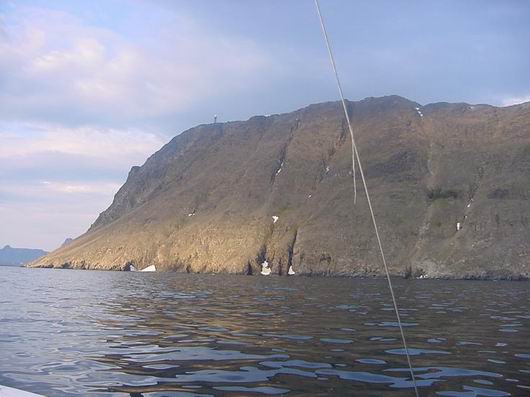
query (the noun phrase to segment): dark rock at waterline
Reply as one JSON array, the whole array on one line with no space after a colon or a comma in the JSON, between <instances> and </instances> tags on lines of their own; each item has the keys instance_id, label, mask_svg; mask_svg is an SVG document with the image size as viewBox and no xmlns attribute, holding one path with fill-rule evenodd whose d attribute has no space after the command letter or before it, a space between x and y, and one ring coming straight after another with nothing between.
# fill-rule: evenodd
<instances>
[{"instance_id":1,"label":"dark rock at waterline","mask_svg":"<svg viewBox=\"0 0 530 397\"><path fill-rule=\"evenodd\" d=\"M274 273L285 273L291 263L298 274L372 276L382 273L376 242L363 192L359 188L357 205L353 207L350 143L340 103L322 103L283 115L257 116L245 121L200 125L177 136L139 167L133 167L126 182L117 193L111 206L100 215L87 233L31 265L42 266L122 270L130 263L138 269L154 264L158 270L260 274L260 262L267 259ZM438 103L423 106L396 95L348 103L391 273L414 276L460 278L525 278L530 274L530 103L502 108L484 105Z\"/></svg>"}]
</instances>

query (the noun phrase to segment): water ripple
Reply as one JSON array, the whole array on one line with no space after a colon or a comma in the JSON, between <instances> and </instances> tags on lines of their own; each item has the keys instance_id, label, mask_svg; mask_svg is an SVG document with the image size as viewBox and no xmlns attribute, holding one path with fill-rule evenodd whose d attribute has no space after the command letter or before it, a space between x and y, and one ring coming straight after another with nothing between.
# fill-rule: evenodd
<instances>
[{"instance_id":1,"label":"water ripple","mask_svg":"<svg viewBox=\"0 0 530 397\"><path fill-rule=\"evenodd\" d=\"M410 396L412 385L384 280L258 277L167 274L144 274L0 268L2 295L0 312L0 383L53 397L85 395L106 396L114 394L151 397L174 396L184 397L268 395L337 396L373 395ZM525 283L499 283L425 280L420 282L396 280L395 285L421 395L498 397L530 395L530 354L528 350L530 289Z\"/></svg>"}]
</instances>

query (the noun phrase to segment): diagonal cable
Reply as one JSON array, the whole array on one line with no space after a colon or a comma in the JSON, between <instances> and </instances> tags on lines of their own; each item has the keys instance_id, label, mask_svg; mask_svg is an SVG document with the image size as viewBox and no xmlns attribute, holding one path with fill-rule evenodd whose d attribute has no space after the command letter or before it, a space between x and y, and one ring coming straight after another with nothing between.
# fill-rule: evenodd
<instances>
[{"instance_id":1,"label":"diagonal cable","mask_svg":"<svg viewBox=\"0 0 530 397\"><path fill-rule=\"evenodd\" d=\"M335 76L345 116L348 126L350 132L352 148L352 170L354 177L354 203L356 200L355 161L356 159L367 200L376 236L381 257L383 263L396 317L398 324L404 349L405 351L416 397L419 397L419 394L412 364L406 341L397 303L393 289L392 283L385 256L380 236L367 185L359 155L355 141L352 127L347 109L339 76L333 54L330 42L319 5L319 0L314 0L315 5L320 22L321 27L330 60Z\"/></svg>"}]
</instances>

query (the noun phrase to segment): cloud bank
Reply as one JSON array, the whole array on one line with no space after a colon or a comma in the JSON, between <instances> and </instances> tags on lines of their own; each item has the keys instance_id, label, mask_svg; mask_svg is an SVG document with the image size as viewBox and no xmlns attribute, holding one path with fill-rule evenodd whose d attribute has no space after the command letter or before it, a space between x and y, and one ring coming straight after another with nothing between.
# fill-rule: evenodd
<instances>
[{"instance_id":1,"label":"cloud bank","mask_svg":"<svg viewBox=\"0 0 530 397\"><path fill-rule=\"evenodd\" d=\"M172 18L165 18L168 25L150 32L150 38L138 40L117 33L109 29L88 25L73 15L53 10L21 7L14 10L9 16L8 34L0 42L0 118L4 120L25 120L53 122L66 125L88 125L121 126L140 125L153 126L158 119L187 110L203 100L217 96L229 90L234 93L256 85L259 75L273 66L253 42L244 38L219 36L212 32L204 31L189 18L175 14Z\"/></svg>"}]
</instances>

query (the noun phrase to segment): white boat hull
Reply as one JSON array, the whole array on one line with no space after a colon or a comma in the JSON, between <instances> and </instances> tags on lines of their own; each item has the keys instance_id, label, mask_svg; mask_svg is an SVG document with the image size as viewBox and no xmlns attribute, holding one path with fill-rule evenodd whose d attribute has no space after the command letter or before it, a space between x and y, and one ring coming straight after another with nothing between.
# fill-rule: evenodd
<instances>
[{"instance_id":1,"label":"white boat hull","mask_svg":"<svg viewBox=\"0 0 530 397\"><path fill-rule=\"evenodd\" d=\"M12 388L5 386L0 385L0 397L44 397L44 396Z\"/></svg>"}]
</instances>

